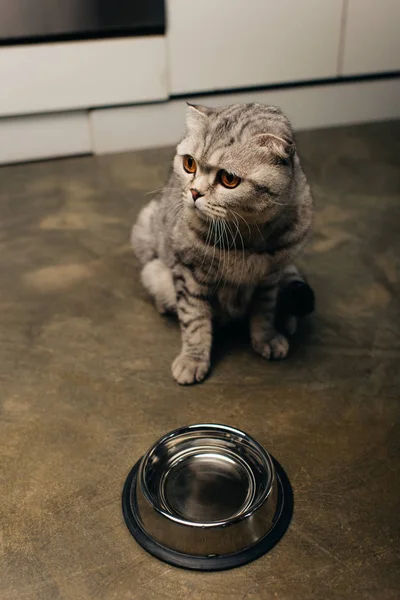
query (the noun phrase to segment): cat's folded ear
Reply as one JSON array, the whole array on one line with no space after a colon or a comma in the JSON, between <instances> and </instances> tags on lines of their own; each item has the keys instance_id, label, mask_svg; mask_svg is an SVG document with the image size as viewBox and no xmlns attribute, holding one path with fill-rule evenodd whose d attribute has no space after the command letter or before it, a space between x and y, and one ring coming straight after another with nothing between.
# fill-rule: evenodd
<instances>
[{"instance_id":1,"label":"cat's folded ear","mask_svg":"<svg viewBox=\"0 0 400 600\"><path fill-rule=\"evenodd\" d=\"M292 139L280 137L274 134L267 133L263 133L253 137L253 142L258 146L266 149L277 162L283 164L289 164L295 153L295 144Z\"/></svg>"},{"instance_id":2,"label":"cat's folded ear","mask_svg":"<svg viewBox=\"0 0 400 600\"><path fill-rule=\"evenodd\" d=\"M213 113L213 109L205 106L191 104L187 102L188 109L187 112L187 125L189 126L196 125L204 123L207 118Z\"/></svg>"}]
</instances>

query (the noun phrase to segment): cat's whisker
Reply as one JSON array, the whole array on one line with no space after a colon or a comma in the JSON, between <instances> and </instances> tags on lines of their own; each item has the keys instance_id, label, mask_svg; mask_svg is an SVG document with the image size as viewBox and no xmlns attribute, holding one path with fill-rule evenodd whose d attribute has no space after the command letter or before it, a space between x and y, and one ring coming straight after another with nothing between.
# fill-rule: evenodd
<instances>
[{"instance_id":1,"label":"cat's whisker","mask_svg":"<svg viewBox=\"0 0 400 600\"><path fill-rule=\"evenodd\" d=\"M209 242L211 239L210 237L212 229L212 220L210 220L208 226L208 230L204 246L204 253L202 262L200 266L200 270L201 270L207 255L207 253Z\"/></svg>"},{"instance_id":2,"label":"cat's whisker","mask_svg":"<svg viewBox=\"0 0 400 600\"><path fill-rule=\"evenodd\" d=\"M243 277L245 262L245 247L243 237L240 231L239 222L237 218L237 217L241 217L242 219L245 223L248 228L249 232L249 237L251 237L251 232L250 227L246 220L238 213L235 211L233 211L233 214L236 219L236 224L238 233L240 236L242 248L242 266L241 268L239 281L237 290L240 287Z\"/></svg>"},{"instance_id":3,"label":"cat's whisker","mask_svg":"<svg viewBox=\"0 0 400 600\"><path fill-rule=\"evenodd\" d=\"M237 227L235 232L232 231L231 224L229 221L226 221L227 230L228 230L232 240L232 242L229 246L229 252L234 247L234 251L233 256L234 256L233 267L232 271L236 273L237 256L237 252L236 241L238 232ZM228 256L229 258L229 253Z\"/></svg>"},{"instance_id":4,"label":"cat's whisker","mask_svg":"<svg viewBox=\"0 0 400 600\"><path fill-rule=\"evenodd\" d=\"M225 220L222 220L223 238L223 268L221 274L221 279L219 283L219 286L223 280L225 285L226 278L225 280L227 254L228 250L227 251L228 243L225 247L226 235L226 225Z\"/></svg>"},{"instance_id":5,"label":"cat's whisker","mask_svg":"<svg viewBox=\"0 0 400 600\"><path fill-rule=\"evenodd\" d=\"M214 220L214 226L215 224L214 231L214 236L213 255L212 260L210 266L210 268L214 267L214 261L216 252L216 248L218 241L217 242L218 228L218 224L217 220Z\"/></svg>"},{"instance_id":6,"label":"cat's whisker","mask_svg":"<svg viewBox=\"0 0 400 600\"><path fill-rule=\"evenodd\" d=\"M260 229L258 224L256 222L255 225L261 237L262 239L263 237L263 235Z\"/></svg>"},{"instance_id":7,"label":"cat's whisker","mask_svg":"<svg viewBox=\"0 0 400 600\"><path fill-rule=\"evenodd\" d=\"M203 283L207 280L211 270L213 266L215 255L216 241L212 247L213 251L213 255L211 260L210 263L208 271L204 278L202 282ZM215 240L216 238L216 222L217 221L213 220L211 221L212 227L212 239Z\"/></svg>"},{"instance_id":8,"label":"cat's whisker","mask_svg":"<svg viewBox=\"0 0 400 600\"><path fill-rule=\"evenodd\" d=\"M174 221L178 220L178 218L180 218L183 212L184 207L180 205L171 213Z\"/></svg>"},{"instance_id":9,"label":"cat's whisker","mask_svg":"<svg viewBox=\"0 0 400 600\"><path fill-rule=\"evenodd\" d=\"M231 236L232 240L232 241L230 244L228 240L229 249L230 251L233 247L236 250L235 242L237 234L237 232L235 237L234 239L233 233L231 229L229 221L225 221L226 226Z\"/></svg>"},{"instance_id":10,"label":"cat's whisker","mask_svg":"<svg viewBox=\"0 0 400 600\"><path fill-rule=\"evenodd\" d=\"M228 269L229 267L232 254L231 250L234 248L234 240L232 231L230 225L228 221L225 221L226 230L227 250L227 257ZM234 260L233 263L234 263L233 270L235 269L236 263L236 247L233 253ZM224 286L225 286L226 280L225 278Z\"/></svg>"},{"instance_id":11,"label":"cat's whisker","mask_svg":"<svg viewBox=\"0 0 400 600\"><path fill-rule=\"evenodd\" d=\"M172 208L171 214L174 216L179 214L180 213L184 210L184 205L183 201L179 202L178 202L176 206ZM179 200L179 196L172 196L175 200Z\"/></svg>"},{"instance_id":12,"label":"cat's whisker","mask_svg":"<svg viewBox=\"0 0 400 600\"><path fill-rule=\"evenodd\" d=\"M231 209L231 211L236 217L240 217L244 222L248 229L249 235L250 238L251 236L251 229L249 224L240 213L236 212Z\"/></svg>"},{"instance_id":13,"label":"cat's whisker","mask_svg":"<svg viewBox=\"0 0 400 600\"><path fill-rule=\"evenodd\" d=\"M234 213L235 223L238 234L240 237L242 248L242 266L240 274L239 282L238 283L237 289L238 291L241 284L241 283L243 275L243 271L245 263L245 254L244 243L242 235L240 231L239 224L237 217L236 217Z\"/></svg>"},{"instance_id":14,"label":"cat's whisker","mask_svg":"<svg viewBox=\"0 0 400 600\"><path fill-rule=\"evenodd\" d=\"M224 229L225 237L227 245L226 250L224 246L224 280L223 287L225 287L226 283L225 258L225 254L226 255L226 259L228 266L229 264L229 253L230 247L228 235L227 221L224 221Z\"/></svg>"},{"instance_id":15,"label":"cat's whisker","mask_svg":"<svg viewBox=\"0 0 400 600\"><path fill-rule=\"evenodd\" d=\"M219 274L221 260L217 260L217 270L216 274L214 278L212 289L215 290L216 286L216 281ZM216 225L217 235L220 236L220 223L218 217L216 220ZM220 237L217 238L219 239L215 242L214 249L215 253L217 250L217 245L219 242Z\"/></svg>"},{"instance_id":16,"label":"cat's whisker","mask_svg":"<svg viewBox=\"0 0 400 600\"><path fill-rule=\"evenodd\" d=\"M214 291L217 287L217 279L219 276L221 265L221 257L220 255L218 260L217 258L217 271L214 280L213 287ZM218 239L215 244L215 249L217 252L217 247L220 241L221 237L221 228L220 219L218 218L217 217L216 222ZM221 256L221 250L219 247L219 253Z\"/></svg>"},{"instance_id":17,"label":"cat's whisker","mask_svg":"<svg viewBox=\"0 0 400 600\"><path fill-rule=\"evenodd\" d=\"M221 273L219 277L218 282L216 286L218 288L221 282L225 272L225 241L224 237L225 231L225 225L223 220L220 220L220 227L222 239L221 238L222 243L220 249L220 255L222 251L222 262L220 258L220 261L219 261L221 269Z\"/></svg>"},{"instance_id":18,"label":"cat's whisker","mask_svg":"<svg viewBox=\"0 0 400 600\"><path fill-rule=\"evenodd\" d=\"M144 197L166 191L181 191L180 188L175 187L173 188L161 188L149 191L143 194Z\"/></svg>"},{"instance_id":19,"label":"cat's whisker","mask_svg":"<svg viewBox=\"0 0 400 600\"><path fill-rule=\"evenodd\" d=\"M283 202L278 202L274 200L270 199L267 200L268 204L270 204L278 206L285 206L288 204Z\"/></svg>"},{"instance_id":20,"label":"cat's whisker","mask_svg":"<svg viewBox=\"0 0 400 600\"><path fill-rule=\"evenodd\" d=\"M223 277L224 271L224 265L221 259L221 252L223 257L223 262L225 259L225 252L223 240L224 230L224 221L221 219L217 219L218 225L219 237L216 245L220 245L219 248L220 258L218 262L218 268L216 277L217 283L214 285L217 289ZM222 240L222 246L220 244Z\"/></svg>"},{"instance_id":21,"label":"cat's whisker","mask_svg":"<svg viewBox=\"0 0 400 600\"><path fill-rule=\"evenodd\" d=\"M220 234L218 240L216 244L219 244L222 238L222 232L220 228L221 222L222 220L218 218L217 221L219 226L218 230L219 229Z\"/></svg>"}]
</instances>

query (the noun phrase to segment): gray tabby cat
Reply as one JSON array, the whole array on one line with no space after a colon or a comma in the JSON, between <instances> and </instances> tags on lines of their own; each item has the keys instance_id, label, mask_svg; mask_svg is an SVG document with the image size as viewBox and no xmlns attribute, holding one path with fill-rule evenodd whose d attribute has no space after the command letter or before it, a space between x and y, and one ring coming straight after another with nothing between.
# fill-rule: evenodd
<instances>
[{"instance_id":1,"label":"gray tabby cat","mask_svg":"<svg viewBox=\"0 0 400 600\"><path fill-rule=\"evenodd\" d=\"M292 263L309 237L312 220L312 196L295 147L291 125L279 109L256 104L233 105L218 109L189 105L186 135L177 147L171 178L160 199L151 201L141 212L132 231L132 243L137 256L143 265L142 282L154 299L160 313L170 312L177 313L181 328L182 350L172 365L172 375L179 384L190 384L204 380L209 370L214 320L227 321L249 315L251 339L254 350L267 359L282 359L288 354L289 344L285 332L291 334L296 329L297 317L313 310L314 294ZM277 329L278 317L282 326Z\"/></svg>"}]
</instances>

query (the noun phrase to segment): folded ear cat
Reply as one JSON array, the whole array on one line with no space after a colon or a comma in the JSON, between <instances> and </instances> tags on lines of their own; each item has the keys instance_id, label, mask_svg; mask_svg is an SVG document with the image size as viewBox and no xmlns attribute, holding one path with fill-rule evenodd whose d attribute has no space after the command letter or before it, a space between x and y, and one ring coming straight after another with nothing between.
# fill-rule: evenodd
<instances>
[{"instance_id":1,"label":"folded ear cat","mask_svg":"<svg viewBox=\"0 0 400 600\"><path fill-rule=\"evenodd\" d=\"M279 109L256 104L246 104L214 109L208 107L188 105L187 133L177 147L170 179L160 198L152 201L142 210L132 231L132 243L136 254L143 265L142 282L153 298L159 311L176 313L180 323L182 339L181 352L172 364L172 375L179 384L190 384L204 380L209 370L214 320L225 322L248 316L253 349L267 359L283 359L289 351L288 335L296 330L297 317L313 310L314 294L293 263L309 237L312 222L313 206L310 190L297 153L290 124Z\"/></svg>"}]
</instances>

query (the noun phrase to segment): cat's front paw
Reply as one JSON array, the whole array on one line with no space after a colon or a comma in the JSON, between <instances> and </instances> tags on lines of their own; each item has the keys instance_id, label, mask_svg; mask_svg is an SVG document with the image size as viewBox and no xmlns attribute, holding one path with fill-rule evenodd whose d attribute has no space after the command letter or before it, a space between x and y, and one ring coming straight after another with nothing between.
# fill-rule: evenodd
<instances>
[{"instance_id":1,"label":"cat's front paw","mask_svg":"<svg viewBox=\"0 0 400 600\"><path fill-rule=\"evenodd\" d=\"M202 381L206 376L210 367L210 363L201 359L194 358L182 352L174 361L172 365L172 374L175 380L181 385L190 385Z\"/></svg>"},{"instance_id":2,"label":"cat's front paw","mask_svg":"<svg viewBox=\"0 0 400 600\"><path fill-rule=\"evenodd\" d=\"M257 340L253 340L252 344L255 351L262 356L268 360L279 360L283 359L287 356L289 349L289 343L286 337L280 333L276 333L269 341Z\"/></svg>"}]
</instances>

